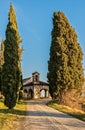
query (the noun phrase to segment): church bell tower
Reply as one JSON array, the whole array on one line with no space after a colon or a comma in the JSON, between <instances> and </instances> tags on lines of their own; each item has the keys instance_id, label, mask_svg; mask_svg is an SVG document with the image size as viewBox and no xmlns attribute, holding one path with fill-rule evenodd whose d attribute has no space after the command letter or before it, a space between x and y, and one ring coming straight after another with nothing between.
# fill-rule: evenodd
<instances>
[{"instance_id":1,"label":"church bell tower","mask_svg":"<svg viewBox=\"0 0 85 130\"><path fill-rule=\"evenodd\" d=\"M33 82L35 83L39 82L39 75L41 75L37 72L33 72L35 73L32 73Z\"/></svg>"}]
</instances>

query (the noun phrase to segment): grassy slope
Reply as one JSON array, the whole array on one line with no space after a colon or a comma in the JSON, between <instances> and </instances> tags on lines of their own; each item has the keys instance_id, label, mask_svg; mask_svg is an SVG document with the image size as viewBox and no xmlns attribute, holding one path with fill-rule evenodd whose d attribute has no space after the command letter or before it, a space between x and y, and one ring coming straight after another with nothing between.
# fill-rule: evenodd
<instances>
[{"instance_id":1,"label":"grassy slope","mask_svg":"<svg viewBox=\"0 0 85 130\"><path fill-rule=\"evenodd\" d=\"M79 119L83 121L85 121L85 112L74 108L74 109L67 106L61 105L58 104L52 101L48 103L48 107L49 106L60 111L68 114Z\"/></svg>"},{"instance_id":2,"label":"grassy slope","mask_svg":"<svg viewBox=\"0 0 85 130\"><path fill-rule=\"evenodd\" d=\"M23 119L25 117L26 113L26 103L25 103L22 101L19 102L14 109L10 110L5 106L4 105L2 100L0 100L0 130L11 130L9 129L14 130L15 130L15 128L20 119Z\"/></svg>"}]
</instances>

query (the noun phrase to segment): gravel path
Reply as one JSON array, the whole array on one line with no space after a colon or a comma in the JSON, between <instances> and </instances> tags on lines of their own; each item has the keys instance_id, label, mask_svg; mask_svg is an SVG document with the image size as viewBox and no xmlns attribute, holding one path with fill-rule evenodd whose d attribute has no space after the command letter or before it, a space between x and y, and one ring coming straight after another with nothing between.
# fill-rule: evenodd
<instances>
[{"instance_id":1,"label":"gravel path","mask_svg":"<svg viewBox=\"0 0 85 130\"><path fill-rule=\"evenodd\" d=\"M30 100L27 104L27 115L23 123L22 122L23 127L22 129L22 125L19 130L85 130L85 122L79 120L72 117L68 115L58 111L45 105L45 103L49 100L45 99L40 99L42 100Z\"/></svg>"}]
</instances>

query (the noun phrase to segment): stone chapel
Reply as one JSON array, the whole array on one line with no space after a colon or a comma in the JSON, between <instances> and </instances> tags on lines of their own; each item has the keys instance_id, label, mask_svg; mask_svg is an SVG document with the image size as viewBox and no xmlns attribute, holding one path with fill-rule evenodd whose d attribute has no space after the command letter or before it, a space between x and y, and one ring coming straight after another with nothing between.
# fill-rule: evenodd
<instances>
[{"instance_id":1,"label":"stone chapel","mask_svg":"<svg viewBox=\"0 0 85 130\"><path fill-rule=\"evenodd\" d=\"M45 98L49 98L50 94L49 93L49 84L45 82L41 81L40 80L40 74L38 72L34 72L33 74L32 72L32 77L24 79L23 80L23 97L26 99L30 99Z\"/></svg>"}]
</instances>

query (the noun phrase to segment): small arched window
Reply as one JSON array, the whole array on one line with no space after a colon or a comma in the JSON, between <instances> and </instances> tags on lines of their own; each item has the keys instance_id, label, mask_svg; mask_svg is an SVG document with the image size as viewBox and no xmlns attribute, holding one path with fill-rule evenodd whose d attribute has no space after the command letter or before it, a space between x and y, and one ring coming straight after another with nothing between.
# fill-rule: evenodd
<instances>
[{"instance_id":1,"label":"small arched window","mask_svg":"<svg viewBox=\"0 0 85 130\"><path fill-rule=\"evenodd\" d=\"M36 83L39 79L38 75L36 75L35 79Z\"/></svg>"}]
</instances>

